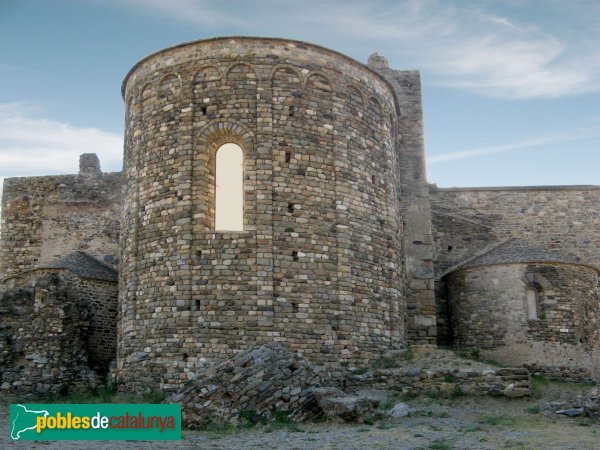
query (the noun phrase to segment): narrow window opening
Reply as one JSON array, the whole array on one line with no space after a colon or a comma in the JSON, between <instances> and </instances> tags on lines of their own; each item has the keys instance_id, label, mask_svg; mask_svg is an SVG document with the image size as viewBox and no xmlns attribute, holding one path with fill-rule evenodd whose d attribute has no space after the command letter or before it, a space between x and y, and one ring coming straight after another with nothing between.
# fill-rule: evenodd
<instances>
[{"instance_id":1,"label":"narrow window opening","mask_svg":"<svg viewBox=\"0 0 600 450\"><path fill-rule=\"evenodd\" d=\"M448 253L449 252L453 250L453 246L448 246L447 249Z\"/></svg>"},{"instance_id":2,"label":"narrow window opening","mask_svg":"<svg viewBox=\"0 0 600 450\"><path fill-rule=\"evenodd\" d=\"M241 148L235 144L229 143L223 145L217 150L216 157L216 179L215 202L215 229L225 231L243 231L243 153Z\"/></svg>"},{"instance_id":3,"label":"narrow window opening","mask_svg":"<svg viewBox=\"0 0 600 450\"><path fill-rule=\"evenodd\" d=\"M287 208L289 213L293 213L295 208L294 209L295 205L294 203L288 203L288 204Z\"/></svg>"},{"instance_id":4,"label":"narrow window opening","mask_svg":"<svg viewBox=\"0 0 600 450\"><path fill-rule=\"evenodd\" d=\"M539 319L538 302L538 294L536 290L532 288L527 288L527 320L535 320Z\"/></svg>"},{"instance_id":5,"label":"narrow window opening","mask_svg":"<svg viewBox=\"0 0 600 450\"><path fill-rule=\"evenodd\" d=\"M299 257L298 259L298 253L297 251L293 251L292 254L293 261L298 261Z\"/></svg>"},{"instance_id":6,"label":"narrow window opening","mask_svg":"<svg viewBox=\"0 0 600 450\"><path fill-rule=\"evenodd\" d=\"M197 312L200 308L200 301L201 300L197 299L195 301L195 309Z\"/></svg>"},{"instance_id":7,"label":"narrow window opening","mask_svg":"<svg viewBox=\"0 0 600 450\"><path fill-rule=\"evenodd\" d=\"M286 163L290 163L291 159L291 152L286 152L285 155L285 161Z\"/></svg>"},{"instance_id":8,"label":"narrow window opening","mask_svg":"<svg viewBox=\"0 0 600 450\"><path fill-rule=\"evenodd\" d=\"M289 109L289 116L292 117L293 117L295 112L295 108L294 106L290 106Z\"/></svg>"},{"instance_id":9,"label":"narrow window opening","mask_svg":"<svg viewBox=\"0 0 600 450\"><path fill-rule=\"evenodd\" d=\"M207 113L207 107L205 106L201 106L200 109L202 115L206 115Z\"/></svg>"}]
</instances>

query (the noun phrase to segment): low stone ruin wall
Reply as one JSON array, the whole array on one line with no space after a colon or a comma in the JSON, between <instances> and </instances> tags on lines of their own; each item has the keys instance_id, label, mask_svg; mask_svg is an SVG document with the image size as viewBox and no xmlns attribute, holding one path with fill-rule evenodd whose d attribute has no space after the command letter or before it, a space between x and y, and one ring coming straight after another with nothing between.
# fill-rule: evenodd
<instances>
[{"instance_id":1,"label":"low stone ruin wall","mask_svg":"<svg viewBox=\"0 0 600 450\"><path fill-rule=\"evenodd\" d=\"M555 380L575 382L587 382L596 381L589 370L581 368L562 366L542 366L534 364L524 366L532 375L544 377Z\"/></svg>"},{"instance_id":2,"label":"low stone ruin wall","mask_svg":"<svg viewBox=\"0 0 600 450\"><path fill-rule=\"evenodd\" d=\"M270 421L280 413L295 421L302 421L322 416L350 421L358 421L384 414L378 408L381 403L392 401L397 393L416 393L437 392L450 395L457 392L462 394L503 396L513 398L531 395L529 372L525 368L491 369L487 368L465 369L439 369L397 368L376 370L360 375L345 375L338 371L332 371L326 367L313 365L296 353L291 352L281 344L273 342L263 346L243 351L218 364L205 367L165 401L169 403L182 403L182 423L189 428L202 428L212 424L234 423L248 415Z\"/></svg>"},{"instance_id":3,"label":"low stone ruin wall","mask_svg":"<svg viewBox=\"0 0 600 450\"><path fill-rule=\"evenodd\" d=\"M418 394L436 392L447 394L455 393L459 394L501 396L512 398L522 397L531 395L530 372L524 368L470 369L443 368L437 369L403 368L392 368L371 371L360 375L352 375L346 378L346 391L352 392L366 388L390 391L401 393L413 393Z\"/></svg>"}]
</instances>

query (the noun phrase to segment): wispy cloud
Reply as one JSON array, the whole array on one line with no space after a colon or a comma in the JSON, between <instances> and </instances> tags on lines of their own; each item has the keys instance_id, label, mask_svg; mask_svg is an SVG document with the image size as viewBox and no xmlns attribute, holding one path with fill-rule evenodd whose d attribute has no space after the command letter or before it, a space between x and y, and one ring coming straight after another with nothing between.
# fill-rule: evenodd
<instances>
[{"instance_id":1,"label":"wispy cloud","mask_svg":"<svg viewBox=\"0 0 600 450\"><path fill-rule=\"evenodd\" d=\"M573 142L589 141L591 140L600 142L600 126L591 126L584 128L578 128L554 134L526 139L520 141L502 145L478 148L451 152L433 156L427 158L427 164L433 164L455 160L477 157L492 154L524 149L546 148L551 145Z\"/></svg>"},{"instance_id":2,"label":"wispy cloud","mask_svg":"<svg viewBox=\"0 0 600 450\"><path fill-rule=\"evenodd\" d=\"M213 0L120 0L120 2L154 14L160 14L211 30L227 29L229 34L267 34L294 37L329 45L350 54L376 50L386 55L396 68L420 68L432 83L464 89L491 96L515 98L554 97L600 91L600 56L596 50L600 38L600 8L592 2L555 2L551 0L529 0L512 4L513 10L526 19L516 19L495 11L502 2L486 1L474 6L468 2L432 0L404 0L395 2L352 0L307 0L300 2L288 0L258 0L251 2L236 0L225 2ZM547 1L551 1L560 16L561 30L536 21L535 11L547 10Z\"/></svg>"},{"instance_id":3,"label":"wispy cloud","mask_svg":"<svg viewBox=\"0 0 600 450\"><path fill-rule=\"evenodd\" d=\"M40 117L42 111L31 105L20 102L0 103L0 177L21 176L56 173L78 173L78 155L87 152L96 152L104 167L120 168L122 157L122 136L94 128L82 128L66 123Z\"/></svg>"}]
</instances>

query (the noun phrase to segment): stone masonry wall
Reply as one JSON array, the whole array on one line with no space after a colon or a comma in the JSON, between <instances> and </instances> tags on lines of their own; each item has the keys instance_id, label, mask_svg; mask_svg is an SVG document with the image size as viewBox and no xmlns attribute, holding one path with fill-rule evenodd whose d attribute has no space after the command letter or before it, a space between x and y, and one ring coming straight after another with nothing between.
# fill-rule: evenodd
<instances>
[{"instance_id":1,"label":"stone masonry wall","mask_svg":"<svg viewBox=\"0 0 600 450\"><path fill-rule=\"evenodd\" d=\"M2 199L2 238L0 242L0 279L34 268L41 264L46 264L75 250L83 250L112 265L118 264L119 252L119 222L121 203L122 173L111 173L83 172L78 175L66 175L37 177L5 178Z\"/></svg>"},{"instance_id":2,"label":"stone masonry wall","mask_svg":"<svg viewBox=\"0 0 600 450\"><path fill-rule=\"evenodd\" d=\"M88 308L76 299L63 273L55 272L49 273L39 272L35 287L27 286L7 286L0 294L0 340L2 344L2 366L0 367L1 389L23 394L65 393L73 387L81 388L93 385L95 380L94 375L88 364L88 352L86 348L86 337L89 325Z\"/></svg>"},{"instance_id":3,"label":"stone masonry wall","mask_svg":"<svg viewBox=\"0 0 600 450\"><path fill-rule=\"evenodd\" d=\"M425 158L420 75L418 71L405 71L389 69L386 59L374 53L369 59L369 66L385 77L393 87L399 102L400 112L394 129L397 148L401 149L397 154L397 165L400 177L401 191L400 205L402 218L402 237L400 241L403 248L405 263L405 293L408 311L406 328L408 342L415 349L420 347L429 348L436 346L436 308L434 292L433 243L431 232L431 218L429 194L425 168Z\"/></svg>"},{"instance_id":4,"label":"stone masonry wall","mask_svg":"<svg viewBox=\"0 0 600 450\"><path fill-rule=\"evenodd\" d=\"M177 46L148 57L133 68L123 85L127 111L125 168L126 192L122 232L123 244L119 376L127 383L152 383L174 388L208 360L222 359L233 352L272 341L280 341L312 360L352 366L364 364L389 347L404 345L406 304L403 297L399 160L393 133L396 125L395 94L388 83L367 67L333 51L289 40L249 38L221 38ZM215 151L224 143L237 143L244 151L244 232L214 231Z\"/></svg>"},{"instance_id":5,"label":"stone masonry wall","mask_svg":"<svg viewBox=\"0 0 600 450\"><path fill-rule=\"evenodd\" d=\"M494 242L513 237L524 238L545 249L568 252L582 258L582 262L600 267L600 186L564 186L490 188L452 188L444 189L431 186L432 227L435 244L436 299L438 314L438 343L448 345L447 326L447 307L444 283L440 282L439 277L449 268L463 261Z\"/></svg>"},{"instance_id":6,"label":"stone masonry wall","mask_svg":"<svg viewBox=\"0 0 600 450\"><path fill-rule=\"evenodd\" d=\"M452 188L448 189L430 188L432 208L440 213L434 215L434 232L436 240L436 270L440 261L444 260L444 266L453 265L462 261L464 254L456 251L470 244L474 252L480 248L478 237L468 240L473 231L467 227L462 234L459 226L452 233L444 232L443 227L454 216L471 221L483 231L486 226L490 228L491 239L498 240L513 237L526 238L539 245L549 249L562 250L581 257L583 262L600 268L600 235L597 231L600 227L600 186L549 186L545 187L484 188ZM448 246L454 245L451 255L445 255Z\"/></svg>"},{"instance_id":7,"label":"stone masonry wall","mask_svg":"<svg viewBox=\"0 0 600 450\"><path fill-rule=\"evenodd\" d=\"M86 337L86 346L89 354L88 361L91 368L101 375L108 372L111 362L116 359L117 341L118 299L118 287L117 283L89 278L75 277L72 285L77 299L87 305L89 310L89 331Z\"/></svg>"},{"instance_id":8,"label":"stone masonry wall","mask_svg":"<svg viewBox=\"0 0 600 450\"><path fill-rule=\"evenodd\" d=\"M79 336L83 339L85 356L87 365L98 373L103 374L107 372L110 364L116 357L117 322L118 302L118 283L97 279L80 277L65 269L36 269L5 280L4 285L0 284L0 292L21 291L33 292L44 288L45 280L51 278L60 280L60 285L68 297L81 311L85 311L85 324ZM19 318L7 316L3 319L10 323ZM20 327L28 328L31 322L27 318ZM19 304L12 304L10 308L19 308ZM17 298L13 302L18 303Z\"/></svg>"},{"instance_id":9,"label":"stone masonry wall","mask_svg":"<svg viewBox=\"0 0 600 450\"><path fill-rule=\"evenodd\" d=\"M482 355L509 364L519 364L531 367L547 367L551 373L557 368L566 367L575 372L582 369L596 376L600 375L600 307L598 285L598 272L590 267L578 265L546 263L495 265L459 270L448 275L447 284L453 342L461 348L480 350ZM528 282L525 273L533 274L538 287L538 319L528 319L526 312Z\"/></svg>"}]
</instances>

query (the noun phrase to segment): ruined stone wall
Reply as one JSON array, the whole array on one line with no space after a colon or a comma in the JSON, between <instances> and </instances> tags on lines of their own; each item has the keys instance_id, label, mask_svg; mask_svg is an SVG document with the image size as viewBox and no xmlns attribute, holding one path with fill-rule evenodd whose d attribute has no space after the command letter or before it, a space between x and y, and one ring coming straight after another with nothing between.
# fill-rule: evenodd
<instances>
[{"instance_id":1,"label":"ruined stone wall","mask_svg":"<svg viewBox=\"0 0 600 450\"><path fill-rule=\"evenodd\" d=\"M568 186L485 188L452 188L444 189L431 186L432 227L435 244L436 299L438 319L438 344L448 344L447 323L448 308L446 300L445 285L438 279L446 270L470 257L494 242L513 237L524 238L543 248L567 252L581 257L583 262L600 267L600 186Z\"/></svg>"},{"instance_id":2,"label":"ruined stone wall","mask_svg":"<svg viewBox=\"0 0 600 450\"><path fill-rule=\"evenodd\" d=\"M0 369L1 389L26 394L65 393L72 388L83 388L91 385L95 382L94 374L88 364L88 353L86 341L89 330L89 309L73 295L68 273L59 271L50 272L36 271L35 286L25 280L12 278L0 293L0 338L2 362Z\"/></svg>"},{"instance_id":3,"label":"ruined stone wall","mask_svg":"<svg viewBox=\"0 0 600 450\"><path fill-rule=\"evenodd\" d=\"M75 303L85 314L85 325L81 335L84 340L84 347L86 358L86 363L99 374L107 373L110 364L116 357L118 298L118 285L114 282L91 278L79 277L68 270L51 268L28 271L5 280L0 286L0 294L13 292L8 297L14 297L14 292L34 292L35 290L46 289L47 279L54 277L59 280L63 290L67 293L70 301ZM11 322L25 316L18 314L14 317L6 316L4 320ZM11 310L20 308L19 299L14 299L14 304L10 306ZM26 318L21 326L30 327L30 318Z\"/></svg>"},{"instance_id":4,"label":"ruined stone wall","mask_svg":"<svg viewBox=\"0 0 600 450\"><path fill-rule=\"evenodd\" d=\"M112 265L118 264L119 246L119 222L121 203L122 173L112 173L98 174L90 174L11 178L5 178L2 199L2 238L0 242L0 279L46 264L75 250L83 250Z\"/></svg>"},{"instance_id":5,"label":"ruined stone wall","mask_svg":"<svg viewBox=\"0 0 600 450\"><path fill-rule=\"evenodd\" d=\"M588 370L595 376L600 375L600 308L598 284L598 271L590 267L578 265L542 263L517 264L485 266L459 270L448 275L447 284L452 336L455 343L462 348L480 350L482 355L509 364L525 364L529 366L547 367L552 371L557 368L566 367L576 372L581 369ZM538 287L538 319L528 319L526 311L528 282L525 273L533 274Z\"/></svg>"},{"instance_id":6,"label":"ruined stone wall","mask_svg":"<svg viewBox=\"0 0 600 450\"><path fill-rule=\"evenodd\" d=\"M402 274L399 160L394 137L396 113L393 89L383 79L363 65L334 52L304 43L277 39L223 38L182 45L150 56L132 69L123 86L127 110L125 169L126 191L122 232L123 242L119 376L128 383L176 385L207 360L222 358L235 351L275 340L285 342L292 350L303 352L309 359L345 365L362 365L390 346L403 345L406 307L402 294ZM215 152L222 144L229 142L239 144L244 153L244 232L214 231Z\"/></svg>"}]
</instances>

